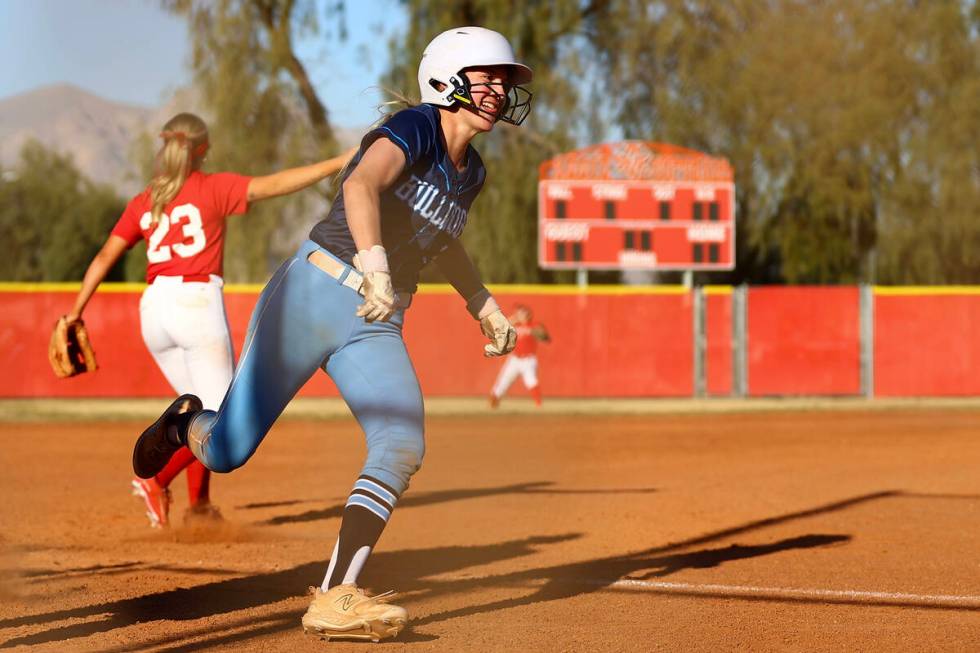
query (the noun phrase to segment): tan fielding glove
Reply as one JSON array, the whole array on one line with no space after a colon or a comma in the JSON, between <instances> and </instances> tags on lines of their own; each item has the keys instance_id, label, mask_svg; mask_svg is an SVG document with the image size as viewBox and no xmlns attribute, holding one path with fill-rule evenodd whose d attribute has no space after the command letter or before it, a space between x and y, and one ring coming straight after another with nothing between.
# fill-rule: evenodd
<instances>
[{"instance_id":1,"label":"tan fielding glove","mask_svg":"<svg viewBox=\"0 0 980 653\"><path fill-rule=\"evenodd\" d=\"M391 280L385 249L379 245L375 245L369 250L360 250L353 260L355 268L363 274L361 293L364 297L364 302L357 308L356 315L365 319L369 323L376 321L387 322L396 311L396 299Z\"/></svg>"},{"instance_id":2,"label":"tan fielding glove","mask_svg":"<svg viewBox=\"0 0 980 653\"><path fill-rule=\"evenodd\" d=\"M69 321L63 315L56 323L50 339L48 353L49 361L56 376L60 378L68 378L85 372L96 371L97 365L94 354L86 329L82 320Z\"/></svg>"}]
</instances>

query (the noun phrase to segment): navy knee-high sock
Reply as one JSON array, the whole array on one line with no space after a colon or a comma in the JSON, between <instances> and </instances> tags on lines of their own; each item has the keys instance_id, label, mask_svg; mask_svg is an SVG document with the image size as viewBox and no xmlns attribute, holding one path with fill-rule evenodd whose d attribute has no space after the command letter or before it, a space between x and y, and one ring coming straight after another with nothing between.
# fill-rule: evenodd
<instances>
[{"instance_id":1,"label":"navy knee-high sock","mask_svg":"<svg viewBox=\"0 0 980 653\"><path fill-rule=\"evenodd\" d=\"M376 479L362 474L355 483L344 510L340 533L334 548L330 563L321 588L324 591L339 584L356 583L358 576L387 523L398 497L394 490Z\"/></svg>"}]
</instances>

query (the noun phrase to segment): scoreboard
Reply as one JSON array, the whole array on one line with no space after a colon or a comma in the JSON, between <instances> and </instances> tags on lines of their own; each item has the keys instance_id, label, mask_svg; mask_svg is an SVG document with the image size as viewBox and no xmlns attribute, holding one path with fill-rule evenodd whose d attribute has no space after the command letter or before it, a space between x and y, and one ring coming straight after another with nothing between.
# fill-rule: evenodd
<instances>
[{"instance_id":1,"label":"scoreboard","mask_svg":"<svg viewBox=\"0 0 980 653\"><path fill-rule=\"evenodd\" d=\"M549 269L731 270L734 266L735 189L731 166L724 160L675 146L637 141L601 145L561 155L544 163L540 169L538 203L538 238L539 266Z\"/></svg>"}]
</instances>

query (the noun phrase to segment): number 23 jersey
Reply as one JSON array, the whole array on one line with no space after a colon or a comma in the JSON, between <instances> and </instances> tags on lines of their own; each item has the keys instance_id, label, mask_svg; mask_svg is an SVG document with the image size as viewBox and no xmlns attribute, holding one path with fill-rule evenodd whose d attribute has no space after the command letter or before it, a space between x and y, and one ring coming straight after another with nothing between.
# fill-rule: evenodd
<instances>
[{"instance_id":1,"label":"number 23 jersey","mask_svg":"<svg viewBox=\"0 0 980 653\"><path fill-rule=\"evenodd\" d=\"M251 177L228 173L206 174L195 170L189 176L175 198L164 206L159 222L152 224L150 189L146 189L130 201L111 233L125 240L130 248L142 239L147 240L147 283L152 283L156 276L221 275L223 266L223 246L227 216L244 214L248 209L247 190Z\"/></svg>"}]
</instances>

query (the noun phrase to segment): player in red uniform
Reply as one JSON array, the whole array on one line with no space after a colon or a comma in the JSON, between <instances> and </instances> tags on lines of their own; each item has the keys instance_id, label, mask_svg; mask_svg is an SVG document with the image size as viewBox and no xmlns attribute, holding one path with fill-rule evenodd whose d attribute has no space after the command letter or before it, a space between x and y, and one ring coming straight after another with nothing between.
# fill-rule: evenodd
<instances>
[{"instance_id":1,"label":"player in red uniform","mask_svg":"<svg viewBox=\"0 0 980 653\"><path fill-rule=\"evenodd\" d=\"M538 342L550 342L550 336L544 325L535 323L531 309L527 305L518 304L510 320L517 333L517 341L514 350L506 360L497 377L490 394L490 408L497 408L501 399L519 374L524 384L530 392L537 406L542 404L537 372L538 363L536 354Z\"/></svg>"},{"instance_id":2,"label":"player in red uniform","mask_svg":"<svg viewBox=\"0 0 980 653\"><path fill-rule=\"evenodd\" d=\"M222 295L222 271L226 217L246 213L249 203L298 191L340 171L355 150L321 162L260 177L252 177L231 173L206 174L200 169L209 148L207 125L194 114L180 113L167 122L161 134L164 143L157 156L157 172L145 190L131 200L103 246L88 267L72 311L66 316L69 321L79 320L88 301L111 268L127 250L144 238L147 242L147 285L140 301L141 334L148 349L176 394L199 395L206 408L217 409L233 375L233 352ZM210 500L209 485L210 473L185 447L174 454L167 466L152 479L133 478L133 493L143 500L152 527L167 526L170 501L169 484L181 470L187 470L190 505L185 517L220 518Z\"/></svg>"}]
</instances>

